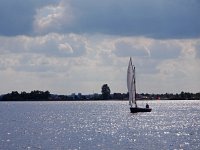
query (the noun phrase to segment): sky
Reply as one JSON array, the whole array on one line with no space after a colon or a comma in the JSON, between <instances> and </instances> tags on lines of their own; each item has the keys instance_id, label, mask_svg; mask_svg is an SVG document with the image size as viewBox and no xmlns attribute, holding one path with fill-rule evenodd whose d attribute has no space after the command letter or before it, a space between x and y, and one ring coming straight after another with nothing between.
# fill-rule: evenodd
<instances>
[{"instance_id":1,"label":"sky","mask_svg":"<svg viewBox=\"0 0 200 150\"><path fill-rule=\"evenodd\" d=\"M29 92L33 90L48 90L52 93L61 94L81 93L84 94L101 93L101 88L103 84L108 84L112 93L116 92L125 93L127 92L126 80L128 63L131 56L136 69L136 84L138 93L180 93L181 91L190 92L200 92L200 21L199 17L200 11L200 0L134 0L103 0L99 1L89 0L53 0L19 0L15 1L1 0L0 3L0 94L7 93L13 91L24 91Z\"/></svg>"}]
</instances>

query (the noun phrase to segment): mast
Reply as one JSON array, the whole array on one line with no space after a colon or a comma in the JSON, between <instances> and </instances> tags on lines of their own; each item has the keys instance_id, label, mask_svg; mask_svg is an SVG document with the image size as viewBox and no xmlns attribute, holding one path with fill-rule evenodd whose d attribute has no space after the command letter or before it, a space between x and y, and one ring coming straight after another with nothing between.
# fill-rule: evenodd
<instances>
[{"instance_id":1,"label":"mast","mask_svg":"<svg viewBox=\"0 0 200 150\"><path fill-rule=\"evenodd\" d=\"M135 84L134 69L134 67L133 66L131 56L130 58L131 68L133 72L131 84L131 90L134 88L136 87L134 86ZM134 98L135 94L132 92L131 91L132 96L131 95L132 100L132 104L133 104L134 100L135 102ZM131 108L132 106L131 104ZM129 94L130 94L130 93L129 92ZM135 106L136 106L136 105L135 104Z\"/></svg>"},{"instance_id":2,"label":"mast","mask_svg":"<svg viewBox=\"0 0 200 150\"><path fill-rule=\"evenodd\" d=\"M135 107L137 107L136 98L136 78L135 69L135 65L134 68L134 89L135 93L134 91L135 96L134 94L135 98Z\"/></svg>"}]
</instances>

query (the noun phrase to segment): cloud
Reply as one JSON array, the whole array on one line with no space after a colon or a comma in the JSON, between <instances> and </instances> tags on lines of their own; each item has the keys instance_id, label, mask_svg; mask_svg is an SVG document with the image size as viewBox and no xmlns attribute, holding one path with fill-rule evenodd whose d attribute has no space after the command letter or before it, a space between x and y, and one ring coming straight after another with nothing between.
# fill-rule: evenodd
<instances>
[{"instance_id":1,"label":"cloud","mask_svg":"<svg viewBox=\"0 0 200 150\"><path fill-rule=\"evenodd\" d=\"M115 52L117 56L122 56L126 57L124 56L128 57L130 56L139 57L143 57L148 56L148 53L143 46L139 45L140 44L136 45L136 44L122 41L120 42L115 43Z\"/></svg>"},{"instance_id":2,"label":"cloud","mask_svg":"<svg viewBox=\"0 0 200 150\"><path fill-rule=\"evenodd\" d=\"M180 45L179 45L173 41L170 42L166 41L155 41L155 43L154 41L150 47L149 46L150 53L150 57L156 59L172 59L176 58L180 56L181 52L182 49L181 49Z\"/></svg>"},{"instance_id":3,"label":"cloud","mask_svg":"<svg viewBox=\"0 0 200 150\"><path fill-rule=\"evenodd\" d=\"M0 36L0 77L3 87L1 92L6 93L15 90L35 90L33 89L49 90L53 93L69 94L75 92L90 93L94 91L100 93L100 88L104 83L108 83L113 92L127 92L126 85L126 75L129 58L132 55L133 62L137 69L137 76L138 92L162 93L163 92L180 92L177 90L194 91L199 91L199 60L197 57L197 52L199 43L199 39L194 39L158 40L150 38L140 37L132 37L112 36L101 34L86 34L82 35L74 34L68 34L50 33L45 35L33 36L16 36L12 37Z\"/></svg>"},{"instance_id":4,"label":"cloud","mask_svg":"<svg viewBox=\"0 0 200 150\"><path fill-rule=\"evenodd\" d=\"M155 0L151 1L141 0L132 1L128 0L123 1L117 1L113 0L107 1L105 0L97 2L91 0L87 0L82 3L79 1L67 1L66 5L71 8L71 13L74 17L74 21L69 25L65 24L62 19L64 25L62 29L63 32L88 33L92 34L99 33L111 35L132 36L142 36L156 38L182 38L199 37L200 33L200 28L199 30L200 22L198 16L200 8L198 1L172 1L161 1Z\"/></svg>"},{"instance_id":5,"label":"cloud","mask_svg":"<svg viewBox=\"0 0 200 150\"><path fill-rule=\"evenodd\" d=\"M50 4L55 4L56 2L56 0L52 0L51 2L47 0L39 1L41 0L28 0L30 1L23 0L13 1L1 0L0 3L0 19L1 17L0 24L0 35L10 36L21 35L27 34L25 35L32 34L33 32L33 24L34 18L36 11L36 9Z\"/></svg>"},{"instance_id":6,"label":"cloud","mask_svg":"<svg viewBox=\"0 0 200 150\"><path fill-rule=\"evenodd\" d=\"M178 43L176 40L155 40L148 38L135 38L131 37L129 38L121 38L121 40L115 41L114 44L114 52L117 56L122 57L137 57L149 59L172 59L180 57L182 50L183 47L181 47L186 45L181 44L183 45L179 44L184 42L181 42L181 39Z\"/></svg>"},{"instance_id":7,"label":"cloud","mask_svg":"<svg viewBox=\"0 0 200 150\"><path fill-rule=\"evenodd\" d=\"M34 37L26 36L6 37L0 37L0 43L1 41L0 50L3 53L30 53L43 54L47 56L56 57L77 57L85 54L86 52L86 45L87 41L85 39L78 35L73 34L65 35L61 35L53 33L52 34L48 34L43 36L38 36Z\"/></svg>"},{"instance_id":8,"label":"cloud","mask_svg":"<svg viewBox=\"0 0 200 150\"><path fill-rule=\"evenodd\" d=\"M137 69L137 83L140 83L141 92L172 92L180 90L199 92L200 56L200 22L199 18L200 10L200 3L196 0L189 1L185 0L168 1L164 0L126 0L122 1L110 0L93 1L93 0L57 0L20 0L16 1L0 0L0 68L1 92L5 93L15 90L35 90L33 89L49 90L54 93L61 93L84 92L82 93L100 92L101 84L108 83L113 92L127 92L126 85L126 74L129 57L133 57L133 62Z\"/></svg>"},{"instance_id":9,"label":"cloud","mask_svg":"<svg viewBox=\"0 0 200 150\"><path fill-rule=\"evenodd\" d=\"M160 39L198 38L200 35L200 19L199 21L200 6L199 2L195 0L189 1L185 0L179 1L151 0L153 1L141 0L137 0L133 1L129 0L120 1L112 0L109 1L105 0L100 1L86 0L83 2L79 0L74 1L72 0L49 1L45 0L41 2L37 0L26 1L22 0L16 2L4 0L0 2L0 16L1 20L0 25L0 34L8 36L17 35L27 35L48 34L54 32L62 33L91 34L101 33L99 34L126 36L139 36Z\"/></svg>"},{"instance_id":10,"label":"cloud","mask_svg":"<svg viewBox=\"0 0 200 150\"><path fill-rule=\"evenodd\" d=\"M52 32L57 32L62 31L62 28L66 28L63 26L69 26L73 20L73 15L70 7L67 3L63 1L62 3L62 1L56 5L48 5L41 8L37 9L34 22L34 31L39 34L42 34Z\"/></svg>"},{"instance_id":11,"label":"cloud","mask_svg":"<svg viewBox=\"0 0 200 150\"><path fill-rule=\"evenodd\" d=\"M196 58L200 59L200 40L197 44L196 42L195 48L196 54Z\"/></svg>"},{"instance_id":12,"label":"cloud","mask_svg":"<svg viewBox=\"0 0 200 150\"><path fill-rule=\"evenodd\" d=\"M73 48L67 43L63 43L65 44L59 44L59 47L58 47L60 51L65 51L69 53L73 53Z\"/></svg>"}]
</instances>

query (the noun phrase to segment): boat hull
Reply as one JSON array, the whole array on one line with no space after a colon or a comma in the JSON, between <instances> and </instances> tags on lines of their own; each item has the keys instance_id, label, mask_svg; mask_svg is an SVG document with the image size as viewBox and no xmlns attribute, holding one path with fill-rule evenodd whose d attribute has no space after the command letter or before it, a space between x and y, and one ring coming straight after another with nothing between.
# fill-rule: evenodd
<instances>
[{"instance_id":1,"label":"boat hull","mask_svg":"<svg viewBox=\"0 0 200 150\"><path fill-rule=\"evenodd\" d=\"M130 107L130 109L131 113L144 112L151 112L152 109L150 108L144 108L134 107Z\"/></svg>"}]
</instances>

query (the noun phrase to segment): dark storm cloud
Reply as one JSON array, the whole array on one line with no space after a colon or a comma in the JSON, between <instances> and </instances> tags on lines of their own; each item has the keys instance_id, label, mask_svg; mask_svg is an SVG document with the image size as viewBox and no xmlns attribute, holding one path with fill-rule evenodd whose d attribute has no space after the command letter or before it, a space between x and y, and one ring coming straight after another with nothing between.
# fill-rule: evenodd
<instances>
[{"instance_id":1,"label":"dark storm cloud","mask_svg":"<svg viewBox=\"0 0 200 150\"><path fill-rule=\"evenodd\" d=\"M71 1L71 7L76 8L76 12L79 16L78 20L73 26L72 30L79 32L92 32L90 33L98 32L107 34L122 35L139 36L143 36L157 38L179 38L200 37L200 21L199 17L200 11L200 5L199 1L193 0L189 1L185 0L167 0L127 0L121 1L111 0L107 1L107 0L98 1L98 2L91 0L85 0L83 4L78 1Z\"/></svg>"},{"instance_id":2,"label":"dark storm cloud","mask_svg":"<svg viewBox=\"0 0 200 150\"><path fill-rule=\"evenodd\" d=\"M78 0L70 0L66 1L62 1L62 5L68 6L65 9L71 9L74 18L72 22L66 24L66 18L60 19L59 27L52 28L52 31L47 32L78 33L90 33L88 34L99 33L126 36L142 36L156 38L195 38L200 36L200 21L199 17L200 11L200 2L196 0L150 0L125 0L121 1L117 0L100 0L102 1L86 0L82 1ZM24 0L18 1L8 1L4 0L0 2L0 13L1 23L0 34L5 35L27 34L33 32L33 22L36 9L49 4L46 0L42 3L38 1L28 1Z\"/></svg>"},{"instance_id":3,"label":"dark storm cloud","mask_svg":"<svg viewBox=\"0 0 200 150\"><path fill-rule=\"evenodd\" d=\"M47 1L49 0L42 0L44 1L36 0L1 0L0 3L0 35L12 36L15 35L31 34L33 29L33 26L34 16L36 12L36 9L51 3ZM50 2L52 3L56 0L54 0Z\"/></svg>"}]
</instances>

